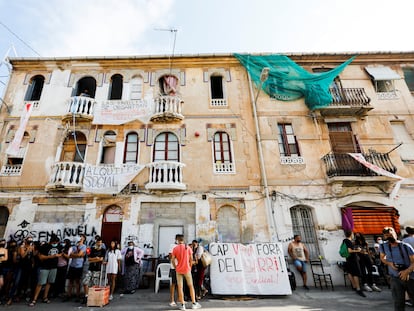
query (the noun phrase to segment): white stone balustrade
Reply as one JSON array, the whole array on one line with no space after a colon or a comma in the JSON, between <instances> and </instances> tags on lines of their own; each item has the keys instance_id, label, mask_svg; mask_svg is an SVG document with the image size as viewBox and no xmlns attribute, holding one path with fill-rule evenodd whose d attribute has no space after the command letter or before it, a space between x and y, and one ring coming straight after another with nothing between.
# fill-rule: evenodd
<instances>
[{"instance_id":1,"label":"white stone balustrade","mask_svg":"<svg viewBox=\"0 0 414 311\"><path fill-rule=\"evenodd\" d=\"M233 163L215 163L214 166L214 171L215 173L224 174L235 173L235 167Z\"/></svg>"},{"instance_id":2,"label":"white stone balustrade","mask_svg":"<svg viewBox=\"0 0 414 311\"><path fill-rule=\"evenodd\" d=\"M182 182L183 178L183 167L185 167L185 164L179 162L169 161L161 161L157 162L153 162L147 165L149 169L149 180L145 187L146 189L151 190L186 190L186 185Z\"/></svg>"},{"instance_id":3,"label":"white stone balustrade","mask_svg":"<svg viewBox=\"0 0 414 311\"><path fill-rule=\"evenodd\" d=\"M53 165L51 174L49 182L46 188L49 189L57 189L61 188L68 189L72 190L81 189L83 184L84 170L84 164L77 162L58 162Z\"/></svg>"},{"instance_id":4,"label":"white stone balustrade","mask_svg":"<svg viewBox=\"0 0 414 311\"><path fill-rule=\"evenodd\" d=\"M0 174L2 176L21 176L22 166L21 164L16 165L12 165L6 164L2 166Z\"/></svg>"},{"instance_id":5,"label":"white stone balustrade","mask_svg":"<svg viewBox=\"0 0 414 311\"><path fill-rule=\"evenodd\" d=\"M69 102L67 114L73 114L77 115L91 119L93 118L93 115L94 107L96 103L95 99L90 97L84 96L75 96L70 98L70 102Z\"/></svg>"}]
</instances>

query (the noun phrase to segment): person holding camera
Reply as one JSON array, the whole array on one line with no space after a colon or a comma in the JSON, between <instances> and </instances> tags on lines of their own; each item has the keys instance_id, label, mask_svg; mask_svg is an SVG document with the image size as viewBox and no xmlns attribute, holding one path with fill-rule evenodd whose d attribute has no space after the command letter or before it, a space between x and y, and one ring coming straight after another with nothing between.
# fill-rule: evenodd
<instances>
[{"instance_id":1,"label":"person holding camera","mask_svg":"<svg viewBox=\"0 0 414 311\"><path fill-rule=\"evenodd\" d=\"M405 310L405 294L406 290L412 301L414 297L414 250L409 244L402 242L397 239L397 235L394 228L388 227L383 228L383 234L385 242L380 245L380 260L387 266L390 277L392 295L394 302L394 311L401 311Z\"/></svg>"}]
</instances>

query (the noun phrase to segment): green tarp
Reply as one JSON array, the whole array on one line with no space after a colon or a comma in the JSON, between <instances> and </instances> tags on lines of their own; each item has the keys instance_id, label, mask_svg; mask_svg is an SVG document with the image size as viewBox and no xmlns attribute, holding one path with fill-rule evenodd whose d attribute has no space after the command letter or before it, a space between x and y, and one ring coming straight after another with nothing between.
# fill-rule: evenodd
<instances>
[{"instance_id":1,"label":"green tarp","mask_svg":"<svg viewBox=\"0 0 414 311\"><path fill-rule=\"evenodd\" d=\"M270 69L268 79L262 84L262 88L269 96L278 100L287 101L291 101L303 97L305 98L305 103L310 110L320 109L327 106L333 101L329 89L330 86L334 80L347 65L352 62L355 56L335 68L325 72L315 73L311 73L302 68L288 57L284 55L265 55L233 54L247 70L256 86L260 86L260 77L262 69L266 67Z\"/></svg>"}]
</instances>

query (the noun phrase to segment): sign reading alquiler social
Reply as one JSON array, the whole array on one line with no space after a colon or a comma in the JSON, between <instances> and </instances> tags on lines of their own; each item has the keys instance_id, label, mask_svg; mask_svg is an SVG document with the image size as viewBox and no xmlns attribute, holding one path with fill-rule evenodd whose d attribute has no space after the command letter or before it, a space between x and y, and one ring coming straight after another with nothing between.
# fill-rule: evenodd
<instances>
[{"instance_id":1,"label":"sign reading alquiler social","mask_svg":"<svg viewBox=\"0 0 414 311\"><path fill-rule=\"evenodd\" d=\"M292 294L282 247L281 243L258 243L245 245L238 243L210 243L209 250L213 258L210 268L211 289L213 294L222 295L288 295Z\"/></svg>"}]
</instances>

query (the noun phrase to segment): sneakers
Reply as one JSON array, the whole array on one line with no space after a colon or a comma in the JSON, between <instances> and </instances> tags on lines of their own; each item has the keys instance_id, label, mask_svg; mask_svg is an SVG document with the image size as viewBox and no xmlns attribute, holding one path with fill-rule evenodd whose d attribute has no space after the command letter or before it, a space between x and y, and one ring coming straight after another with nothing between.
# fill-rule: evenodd
<instances>
[{"instance_id":1,"label":"sneakers","mask_svg":"<svg viewBox=\"0 0 414 311\"><path fill-rule=\"evenodd\" d=\"M374 290L366 284L364 284L362 288L363 291L371 292Z\"/></svg>"},{"instance_id":2,"label":"sneakers","mask_svg":"<svg viewBox=\"0 0 414 311\"><path fill-rule=\"evenodd\" d=\"M113 299L113 295L110 295L109 298L110 301L114 300Z\"/></svg>"},{"instance_id":3,"label":"sneakers","mask_svg":"<svg viewBox=\"0 0 414 311\"><path fill-rule=\"evenodd\" d=\"M178 305L173 301L174 302L170 302L169 305L169 306L174 307Z\"/></svg>"},{"instance_id":4,"label":"sneakers","mask_svg":"<svg viewBox=\"0 0 414 311\"><path fill-rule=\"evenodd\" d=\"M412 302L410 301L412 300L405 300L405 305L409 306L413 306Z\"/></svg>"},{"instance_id":5,"label":"sneakers","mask_svg":"<svg viewBox=\"0 0 414 311\"><path fill-rule=\"evenodd\" d=\"M196 302L192 304L192 309L200 309L201 307L201 305L197 302Z\"/></svg>"},{"instance_id":6,"label":"sneakers","mask_svg":"<svg viewBox=\"0 0 414 311\"><path fill-rule=\"evenodd\" d=\"M367 297L366 296L363 292L362 290L357 290L356 292L359 296L363 297Z\"/></svg>"},{"instance_id":7,"label":"sneakers","mask_svg":"<svg viewBox=\"0 0 414 311\"><path fill-rule=\"evenodd\" d=\"M309 290L309 287L306 285L305 285L302 287L306 290Z\"/></svg>"},{"instance_id":8,"label":"sneakers","mask_svg":"<svg viewBox=\"0 0 414 311\"><path fill-rule=\"evenodd\" d=\"M186 308L185 304L180 304L179 309L180 310L186 310Z\"/></svg>"},{"instance_id":9,"label":"sneakers","mask_svg":"<svg viewBox=\"0 0 414 311\"><path fill-rule=\"evenodd\" d=\"M374 284L371 286L371 287L373 291L379 292L383 291L381 289Z\"/></svg>"}]
</instances>

